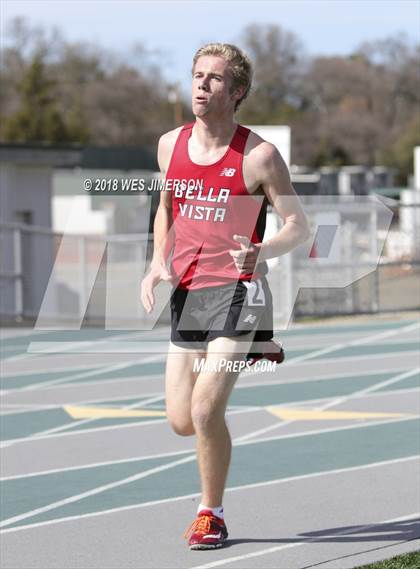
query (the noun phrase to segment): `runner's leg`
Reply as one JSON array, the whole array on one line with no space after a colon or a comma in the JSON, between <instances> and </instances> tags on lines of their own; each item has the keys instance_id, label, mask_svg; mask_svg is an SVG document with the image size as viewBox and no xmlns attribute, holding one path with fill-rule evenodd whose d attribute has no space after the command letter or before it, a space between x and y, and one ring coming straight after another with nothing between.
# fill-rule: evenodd
<instances>
[{"instance_id":1,"label":"runner's leg","mask_svg":"<svg viewBox=\"0 0 420 569\"><path fill-rule=\"evenodd\" d=\"M238 377L240 372L227 371L224 367L221 371L200 373L193 388L191 410L192 420L197 437L197 456L202 488L202 494L201 503L209 507L217 507L221 505L231 456L231 438L225 420L225 413L229 396ZM222 357L231 362L244 361L255 332L237 337L219 337L209 342L207 352L206 363L217 363Z\"/></svg>"},{"instance_id":2,"label":"runner's leg","mask_svg":"<svg viewBox=\"0 0 420 569\"><path fill-rule=\"evenodd\" d=\"M166 366L165 382L166 400L166 409L167 417L173 429L177 434L186 436L195 434L194 427L191 416L191 401L193 389L197 379L199 372L193 372L194 360L207 357L204 351L180 348L171 342L169 348Z\"/></svg>"}]
</instances>

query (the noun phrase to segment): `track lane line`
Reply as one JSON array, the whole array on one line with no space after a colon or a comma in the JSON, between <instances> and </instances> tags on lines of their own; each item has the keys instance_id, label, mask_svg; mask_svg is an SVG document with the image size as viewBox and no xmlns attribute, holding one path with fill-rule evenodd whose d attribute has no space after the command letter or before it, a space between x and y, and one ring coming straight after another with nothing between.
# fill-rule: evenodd
<instances>
[{"instance_id":1,"label":"track lane line","mask_svg":"<svg viewBox=\"0 0 420 569\"><path fill-rule=\"evenodd\" d=\"M225 565L231 563L261 556L304 545L311 543L317 543L332 539L331 536L318 536L314 537L310 537L290 543L272 547L241 555L230 557L204 564L191 566L190 569L208 569ZM362 525L356 527L357 533L366 531L380 526L386 524L415 519L420 515L420 511L406 515L369 524ZM350 535L355 532L355 528L354 527L333 532L334 537L346 535Z\"/></svg>"},{"instance_id":2,"label":"track lane line","mask_svg":"<svg viewBox=\"0 0 420 569\"><path fill-rule=\"evenodd\" d=\"M420 327L420 323L414 323L409 325L401 327L396 330L389 330L364 337L360 339L348 342L338 343L326 348L321 349L289 360L289 364L308 360L318 356L333 352L345 348L370 343L378 339L391 337L402 332L410 331ZM287 359L283 364L287 366Z\"/></svg>"},{"instance_id":3,"label":"track lane line","mask_svg":"<svg viewBox=\"0 0 420 569\"><path fill-rule=\"evenodd\" d=\"M231 492L251 489L319 477L330 475L345 474L351 472L380 467L407 462L415 460L419 461L420 455L411 455L411 456L344 468L318 472L267 481L241 485L234 487L226 488L225 492ZM77 515L54 519L2 530L0 530L0 534L12 533L44 526L71 521L111 514L136 509L180 501L201 496L201 493L193 493L187 495L177 496L173 498L169 498L114 508L97 512L92 512L85 514Z\"/></svg>"},{"instance_id":4,"label":"track lane line","mask_svg":"<svg viewBox=\"0 0 420 569\"><path fill-rule=\"evenodd\" d=\"M138 428L151 426L168 422L166 418L162 419L157 419L150 421L144 421L137 423L131 422L118 425L112 425L88 429L78 430L36 437L30 437L4 440L0 444L0 448L7 448L12 445L9 443L17 443L36 442L40 440L46 440L64 436L71 436L88 434L94 432L99 432L133 427ZM238 409L227 413L230 415L251 412L260 411L260 407L252 408L247 406L243 409ZM326 400L330 401L331 397L326 398L302 401L300 400L278 405L280 407L294 405L297 403L306 403ZM369 422L369 424L380 424L402 420L408 420L419 417L420 415L413 415L405 419L391 419L386 421L374 422ZM265 429L264 432L277 428L284 423L280 423ZM329 429L325 429L321 432L327 432ZM367 423L362 423L361 426L367 425ZM341 430L341 427L335 430ZM408 391L403 389L403 392ZM263 440L270 440L268 439L260 439Z\"/></svg>"},{"instance_id":5,"label":"track lane line","mask_svg":"<svg viewBox=\"0 0 420 569\"><path fill-rule=\"evenodd\" d=\"M1 412L1 407L12 407L22 408L22 411L17 411L15 414L27 412L25 408L32 411L57 408L61 408L65 405L75 405L89 403L96 403L109 402L126 398L126 399L144 396L150 397L158 394L160 392L150 392L143 394L134 394L122 397L115 395L111 397L98 399L97 397L83 400L69 400L59 403L46 404L28 403L14 403L0 402L0 416L5 415L12 414L13 410L9 410L5 413ZM242 384L238 382L235 386L236 390L260 387L265 387L285 385L298 385L302 383L308 383L312 382L344 379L354 377L356 373L338 373L327 375L312 376L309 378L301 378L297 379L289 378L273 381L263 380ZM365 376L378 375L384 373L392 373L388 368L379 368L374 370L370 370L359 374ZM155 379L157 375L148 375L141 378L135 379L136 382L146 380ZM407 366L392 369L392 372L402 372L407 371ZM88 384L93 385L93 381Z\"/></svg>"},{"instance_id":6,"label":"track lane line","mask_svg":"<svg viewBox=\"0 0 420 569\"><path fill-rule=\"evenodd\" d=\"M56 385L67 382L71 382L75 379L80 379L111 372L126 368L138 364L145 364L158 361L163 361L162 356L151 356L140 360L135 360L98 368L97 365L94 370L89 370L85 372L78 373L48 381L33 384L20 388L4 390L0 393L3 395L10 393L18 393L30 391L35 391L47 387Z\"/></svg>"},{"instance_id":7,"label":"track lane line","mask_svg":"<svg viewBox=\"0 0 420 569\"><path fill-rule=\"evenodd\" d=\"M0 522L0 528L7 526L42 513L50 511L65 505L79 501L87 497L99 494L111 489L122 486L127 484L150 476L161 472L196 460L195 449L191 455L168 463L119 480L114 482L99 486L83 493L74 495L62 500L57 501L50 504L22 514L12 517ZM232 440L233 445L253 437L253 432L243 437L237 437Z\"/></svg>"},{"instance_id":8,"label":"track lane line","mask_svg":"<svg viewBox=\"0 0 420 569\"><path fill-rule=\"evenodd\" d=\"M420 368L416 368L400 374L387 380L380 382L368 387L354 392L346 396L338 398L334 398L333 401L330 401L315 409L321 411L350 400L354 398L362 396L368 393L372 393L375 389L379 389L388 385L390 385L414 375L420 372ZM295 422L295 421L290 420L278 423L259 430L257 434L255 432L243 436L240 440L247 440L274 430L278 429Z\"/></svg>"},{"instance_id":9,"label":"track lane line","mask_svg":"<svg viewBox=\"0 0 420 569\"><path fill-rule=\"evenodd\" d=\"M176 456L195 451L195 446L194 448L148 455L144 455L114 460L79 465L34 472L9 476L0 477L0 482L10 480L40 476L76 470L81 470L103 466L134 462L149 459L164 458L170 456ZM256 439L241 441L237 443L233 443L233 446L239 446L251 444L255 444L292 438L296 438L334 432L339 431L374 426L386 425L392 422L397 422L415 419L420 419L420 414L404 418L400 418L365 422L365 421L354 424L346 425L322 429L316 429L308 431L303 431L275 436L265 437ZM236 414L250 411L248 410L242 410L230 414ZM251 411L261 411L261 408L256 408Z\"/></svg>"}]
</instances>

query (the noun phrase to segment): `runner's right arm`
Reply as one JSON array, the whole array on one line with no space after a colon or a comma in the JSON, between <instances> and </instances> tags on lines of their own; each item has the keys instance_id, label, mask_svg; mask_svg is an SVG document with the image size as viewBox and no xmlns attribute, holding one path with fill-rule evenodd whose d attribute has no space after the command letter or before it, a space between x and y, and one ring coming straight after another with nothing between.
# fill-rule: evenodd
<instances>
[{"instance_id":1,"label":"runner's right arm","mask_svg":"<svg viewBox=\"0 0 420 569\"><path fill-rule=\"evenodd\" d=\"M170 191L162 191L160 194L160 200L158 208L156 212L154 223L154 249L151 267L162 267L166 268L167 259L172 248L172 242L170 230L172 225L172 196ZM172 131L162 136L159 141L158 148L158 159L159 167L163 177L165 177L173 147L171 137Z\"/></svg>"},{"instance_id":2,"label":"runner's right arm","mask_svg":"<svg viewBox=\"0 0 420 569\"><path fill-rule=\"evenodd\" d=\"M149 314L153 310L154 298L153 290L161 280L170 281L171 277L170 273L167 267L167 260L173 245L173 235L171 231L172 223L172 196L170 191L161 191L159 204L154 221L154 250L149 272L143 280L141 284L141 299L144 307ZM158 160L160 171L165 177L172 152L179 129L176 129L165 134L160 138L158 146Z\"/></svg>"}]
</instances>

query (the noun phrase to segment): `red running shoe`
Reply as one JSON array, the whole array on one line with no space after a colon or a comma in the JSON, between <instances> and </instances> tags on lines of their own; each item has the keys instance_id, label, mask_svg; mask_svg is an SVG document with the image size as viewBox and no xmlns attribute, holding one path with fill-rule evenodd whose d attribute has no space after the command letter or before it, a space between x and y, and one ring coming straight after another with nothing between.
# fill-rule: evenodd
<instances>
[{"instance_id":1,"label":"red running shoe","mask_svg":"<svg viewBox=\"0 0 420 569\"><path fill-rule=\"evenodd\" d=\"M262 359L267 359L276 363L279 364L283 362L285 358L285 354L282 345L277 342L273 340L269 340L265 353L254 353L250 352L247 356L247 362L251 365Z\"/></svg>"},{"instance_id":2,"label":"red running shoe","mask_svg":"<svg viewBox=\"0 0 420 569\"><path fill-rule=\"evenodd\" d=\"M200 512L194 521L185 532L184 536L188 541L190 550L209 549L213 549L222 547L228 536L228 532L223 519L214 515L211 510L204 509Z\"/></svg>"}]
</instances>

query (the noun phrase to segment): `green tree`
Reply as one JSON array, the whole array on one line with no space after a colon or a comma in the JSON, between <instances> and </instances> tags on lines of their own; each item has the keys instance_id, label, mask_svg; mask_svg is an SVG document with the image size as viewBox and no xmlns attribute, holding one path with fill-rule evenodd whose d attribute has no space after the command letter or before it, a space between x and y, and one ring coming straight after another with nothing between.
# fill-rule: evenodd
<instances>
[{"instance_id":1,"label":"green tree","mask_svg":"<svg viewBox=\"0 0 420 569\"><path fill-rule=\"evenodd\" d=\"M4 140L14 142L47 142L52 143L69 142L71 138L69 131L62 116L57 107L54 98L54 81L47 77L42 57L36 54L17 88L21 98L19 109L5 120L4 131Z\"/></svg>"},{"instance_id":2,"label":"green tree","mask_svg":"<svg viewBox=\"0 0 420 569\"><path fill-rule=\"evenodd\" d=\"M81 102L79 98L73 105L70 110L67 117L67 124L68 132L70 140L74 142L78 142L82 144L87 144L91 139L91 134L85 122L83 110Z\"/></svg>"}]
</instances>

